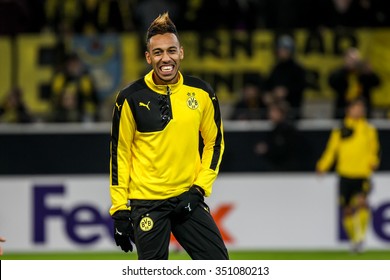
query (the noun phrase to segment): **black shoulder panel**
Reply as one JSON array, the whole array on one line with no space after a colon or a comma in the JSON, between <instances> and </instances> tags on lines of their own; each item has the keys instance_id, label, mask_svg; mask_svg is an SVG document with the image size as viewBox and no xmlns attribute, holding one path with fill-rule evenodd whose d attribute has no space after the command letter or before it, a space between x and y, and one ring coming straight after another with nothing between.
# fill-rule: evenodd
<instances>
[{"instance_id":1,"label":"black shoulder panel","mask_svg":"<svg viewBox=\"0 0 390 280\"><path fill-rule=\"evenodd\" d=\"M121 91L119 99L123 102L127 100L135 121L137 130L140 132L154 132L163 130L172 118L169 96L161 95L151 90L146 84L143 78L142 78L129 85ZM163 113L164 109L169 109L169 114Z\"/></svg>"},{"instance_id":2,"label":"black shoulder panel","mask_svg":"<svg viewBox=\"0 0 390 280\"><path fill-rule=\"evenodd\" d=\"M211 85L204 81L198 78L190 76L184 75L183 74L184 84L193 87L199 88L209 93L210 98L214 97L215 95L214 91L211 86Z\"/></svg>"},{"instance_id":3,"label":"black shoulder panel","mask_svg":"<svg viewBox=\"0 0 390 280\"><path fill-rule=\"evenodd\" d=\"M143 77L142 79L137 80L123 88L120 92L120 96L123 96L123 98L129 97L131 95L136 93L141 90L145 89L147 87Z\"/></svg>"}]
</instances>

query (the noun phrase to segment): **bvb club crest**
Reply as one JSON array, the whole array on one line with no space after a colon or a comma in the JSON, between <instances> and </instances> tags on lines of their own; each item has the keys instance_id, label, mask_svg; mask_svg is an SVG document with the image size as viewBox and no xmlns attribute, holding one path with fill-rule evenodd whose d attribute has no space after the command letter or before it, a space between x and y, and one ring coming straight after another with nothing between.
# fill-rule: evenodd
<instances>
[{"instance_id":1,"label":"bvb club crest","mask_svg":"<svg viewBox=\"0 0 390 280\"><path fill-rule=\"evenodd\" d=\"M187 93L188 98L187 101L187 105L190 109L194 110L198 108L199 106L199 104L196 98L195 97L195 93Z\"/></svg>"},{"instance_id":2,"label":"bvb club crest","mask_svg":"<svg viewBox=\"0 0 390 280\"><path fill-rule=\"evenodd\" d=\"M153 227L154 223L152 219L148 216L146 216L142 218L140 222L140 226L141 230L147 232L145 231L150 231Z\"/></svg>"}]
</instances>

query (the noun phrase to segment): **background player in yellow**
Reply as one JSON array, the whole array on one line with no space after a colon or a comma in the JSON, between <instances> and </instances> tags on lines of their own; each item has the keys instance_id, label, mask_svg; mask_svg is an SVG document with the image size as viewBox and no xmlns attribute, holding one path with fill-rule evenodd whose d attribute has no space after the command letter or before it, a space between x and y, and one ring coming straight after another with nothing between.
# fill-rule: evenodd
<instances>
[{"instance_id":1,"label":"background player in yellow","mask_svg":"<svg viewBox=\"0 0 390 280\"><path fill-rule=\"evenodd\" d=\"M368 123L365 117L366 113L364 99L360 98L356 98L347 105L345 117L340 128L336 128L332 131L324 153L317 163L317 172L321 174L329 170L335 164L336 171L339 176L339 192L343 218L343 225L352 246L353 252L360 252L364 241L370 217L370 211L367 198L371 185L370 179L372 172L378 168L379 162L379 143L377 131L373 126Z\"/></svg>"},{"instance_id":2,"label":"background player in yellow","mask_svg":"<svg viewBox=\"0 0 390 280\"><path fill-rule=\"evenodd\" d=\"M114 109L111 135L110 190L112 205L110 212L114 220L114 235L117 245L127 252L132 250L132 242L135 242L139 259L167 259L171 232L193 259L228 259L228 254L220 233L204 200L204 196L209 196L212 191L212 185L217 176L224 149L223 130L218 100L211 86L200 79L180 74L179 67L185 54L175 26L166 12L154 20L147 31L145 57L152 70L142 78L134 82L119 92ZM204 145L201 156L199 150L200 132Z\"/></svg>"}]
</instances>

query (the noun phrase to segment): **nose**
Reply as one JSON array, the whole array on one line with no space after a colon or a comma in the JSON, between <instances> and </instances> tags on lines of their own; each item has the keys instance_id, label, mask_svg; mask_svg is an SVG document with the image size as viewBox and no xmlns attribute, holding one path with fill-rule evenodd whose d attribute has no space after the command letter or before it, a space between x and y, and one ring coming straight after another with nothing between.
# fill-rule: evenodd
<instances>
[{"instance_id":1,"label":"nose","mask_svg":"<svg viewBox=\"0 0 390 280\"><path fill-rule=\"evenodd\" d=\"M171 58L168 53L169 52L164 51L166 52L163 52L162 59L163 62L166 62L171 60Z\"/></svg>"}]
</instances>

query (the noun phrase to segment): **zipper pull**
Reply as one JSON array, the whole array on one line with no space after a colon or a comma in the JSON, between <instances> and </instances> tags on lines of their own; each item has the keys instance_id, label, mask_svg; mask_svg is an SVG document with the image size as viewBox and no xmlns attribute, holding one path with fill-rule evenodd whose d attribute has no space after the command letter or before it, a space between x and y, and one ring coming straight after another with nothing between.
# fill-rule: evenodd
<instances>
[{"instance_id":1,"label":"zipper pull","mask_svg":"<svg viewBox=\"0 0 390 280\"><path fill-rule=\"evenodd\" d=\"M171 90L169 86L167 86L167 94L168 96L171 95Z\"/></svg>"}]
</instances>

